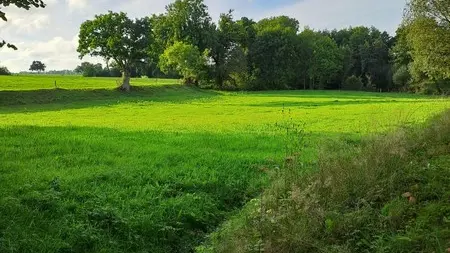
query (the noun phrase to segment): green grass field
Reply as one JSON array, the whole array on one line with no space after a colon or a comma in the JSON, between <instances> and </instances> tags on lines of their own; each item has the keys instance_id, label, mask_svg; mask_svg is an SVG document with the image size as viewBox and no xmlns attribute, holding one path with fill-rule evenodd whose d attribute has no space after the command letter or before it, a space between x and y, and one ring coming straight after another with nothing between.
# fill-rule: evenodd
<instances>
[{"instance_id":1,"label":"green grass field","mask_svg":"<svg viewBox=\"0 0 450 253\"><path fill-rule=\"evenodd\" d=\"M23 75L7 77L3 76L0 76L1 83L0 84L0 90L8 90L12 91L25 90L54 89L56 83L56 88L67 89L100 89L105 88L109 89L115 85L117 85L121 78L105 78L101 77L89 78L85 78L81 76L71 76L49 75L41 75L37 74L35 75ZM148 85L157 86L178 83L180 82L178 80L170 79L157 79L137 78L132 80L135 85Z\"/></svg>"},{"instance_id":2,"label":"green grass field","mask_svg":"<svg viewBox=\"0 0 450 253\"><path fill-rule=\"evenodd\" d=\"M396 94L324 91L223 92L184 87L175 80L133 79L132 84L138 87L128 94L114 90L116 79L49 76L13 76L0 78L0 217L0 252L189 252L203 240L205 236L252 198L258 195L267 183L266 168L274 169L283 158L286 130L279 124L288 122L301 125L307 136L304 160L313 161L317 145L329 138L346 138L357 139L361 136L394 128L401 125L419 123L450 107L450 102L446 98ZM54 88L55 79L58 89Z\"/></svg>"}]
</instances>

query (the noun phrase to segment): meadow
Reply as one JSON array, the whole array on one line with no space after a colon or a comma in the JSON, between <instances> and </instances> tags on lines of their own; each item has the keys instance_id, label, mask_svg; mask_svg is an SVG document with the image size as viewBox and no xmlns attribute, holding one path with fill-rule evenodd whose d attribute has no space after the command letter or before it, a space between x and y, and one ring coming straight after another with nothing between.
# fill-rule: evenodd
<instances>
[{"instance_id":1,"label":"meadow","mask_svg":"<svg viewBox=\"0 0 450 253\"><path fill-rule=\"evenodd\" d=\"M450 101L445 98L405 94L323 91L225 92L199 89L180 85L177 80L133 79L132 83L135 87L131 93L123 93L114 89L116 79L51 76L0 76L0 252L190 252L204 240L205 236L262 191L268 183L267 170L277 170L285 154L287 133L294 128L302 130L306 138L303 143L306 149L301 159L314 162L317 147L329 139L357 140L363 136L392 129L409 124L418 124L450 107Z\"/></svg>"}]
</instances>

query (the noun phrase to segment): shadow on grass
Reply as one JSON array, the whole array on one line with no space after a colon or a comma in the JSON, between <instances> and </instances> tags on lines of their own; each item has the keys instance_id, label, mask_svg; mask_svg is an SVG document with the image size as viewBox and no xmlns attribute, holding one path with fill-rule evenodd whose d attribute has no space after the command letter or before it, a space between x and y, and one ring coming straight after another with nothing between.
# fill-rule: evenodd
<instances>
[{"instance_id":1,"label":"shadow on grass","mask_svg":"<svg viewBox=\"0 0 450 253\"><path fill-rule=\"evenodd\" d=\"M278 91L263 91L249 92L249 94L262 97L275 97L279 96L281 97L316 98L328 98L351 99L371 99L384 98L382 99L391 98L393 99L398 98L406 99L435 98L439 98L442 96L437 96L433 97L431 96L414 94L404 93L379 93L373 92L351 91L325 90L288 90L290 91L283 90Z\"/></svg>"},{"instance_id":2,"label":"shadow on grass","mask_svg":"<svg viewBox=\"0 0 450 253\"><path fill-rule=\"evenodd\" d=\"M96 106L106 106L116 104L119 102L127 102L131 101L140 102L150 101L161 102L184 103L197 99L208 99L219 95L219 93L210 90L206 90L178 85L168 85L164 86L135 86L132 91L127 93L114 89L87 89L83 90L61 89L22 91L0 91L0 114L22 112L51 111L65 109L75 109Z\"/></svg>"},{"instance_id":3,"label":"shadow on grass","mask_svg":"<svg viewBox=\"0 0 450 253\"><path fill-rule=\"evenodd\" d=\"M333 106L357 105L368 104L381 104L404 103L411 103L411 101L385 100L368 100L364 99L362 100L355 100L351 101L347 100L321 101L317 102L305 101L307 102L299 101L282 101L278 102L278 101L263 103L253 104L249 104L245 106L262 107L305 107L312 108L316 107ZM417 100L419 101L414 101L414 103L425 103L429 101L421 101Z\"/></svg>"}]
</instances>

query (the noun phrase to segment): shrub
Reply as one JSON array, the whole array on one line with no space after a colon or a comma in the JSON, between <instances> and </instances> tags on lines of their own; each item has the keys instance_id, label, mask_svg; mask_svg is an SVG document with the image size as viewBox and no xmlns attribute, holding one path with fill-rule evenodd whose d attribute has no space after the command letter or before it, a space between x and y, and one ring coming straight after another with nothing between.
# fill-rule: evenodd
<instances>
[{"instance_id":1,"label":"shrub","mask_svg":"<svg viewBox=\"0 0 450 253\"><path fill-rule=\"evenodd\" d=\"M408 66L404 65L404 66L399 67L395 72L393 76L393 81L397 89L401 90L406 89L412 77L409 71Z\"/></svg>"},{"instance_id":2,"label":"shrub","mask_svg":"<svg viewBox=\"0 0 450 253\"><path fill-rule=\"evenodd\" d=\"M362 86L363 88L363 83L361 78L353 75L353 76L348 77L345 81L342 87L342 89L347 90L361 90Z\"/></svg>"},{"instance_id":3,"label":"shrub","mask_svg":"<svg viewBox=\"0 0 450 253\"><path fill-rule=\"evenodd\" d=\"M394 252L445 252L450 245L450 231L448 227L450 212L450 204L448 200L450 196L450 110L440 117L429 122L426 128L404 128L392 133L379 137L367 139L355 144L353 141L336 143L320 152L318 163L304 166L293 159L288 159L283 169L278 173L271 186L261 197L250 202L244 211L228 222L217 232L211 236L208 244L198 248L197 252ZM310 173L304 173L309 168Z\"/></svg>"},{"instance_id":4,"label":"shrub","mask_svg":"<svg viewBox=\"0 0 450 253\"><path fill-rule=\"evenodd\" d=\"M181 42L178 42L170 47L168 47L160 57L159 66L164 73L168 75L170 71L175 71L183 77L183 82L188 85L198 85L200 81L204 80L203 76L205 75L206 61L205 55L195 46Z\"/></svg>"},{"instance_id":5,"label":"shrub","mask_svg":"<svg viewBox=\"0 0 450 253\"><path fill-rule=\"evenodd\" d=\"M11 73L8 69L7 67L1 66L0 67L0 75L11 75Z\"/></svg>"},{"instance_id":6,"label":"shrub","mask_svg":"<svg viewBox=\"0 0 450 253\"><path fill-rule=\"evenodd\" d=\"M450 94L450 80L441 80L437 81L429 80L427 79L420 82L414 83L411 85L410 90L413 92L421 94L430 95L446 95Z\"/></svg>"}]
</instances>

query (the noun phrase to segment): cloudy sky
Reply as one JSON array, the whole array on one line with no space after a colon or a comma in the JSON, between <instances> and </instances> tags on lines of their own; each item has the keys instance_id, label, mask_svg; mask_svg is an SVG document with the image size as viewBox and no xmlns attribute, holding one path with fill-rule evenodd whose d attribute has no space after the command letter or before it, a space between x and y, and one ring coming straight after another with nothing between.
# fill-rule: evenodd
<instances>
[{"instance_id":1,"label":"cloudy sky","mask_svg":"<svg viewBox=\"0 0 450 253\"><path fill-rule=\"evenodd\" d=\"M27 69L33 60L41 60L47 65L48 70L57 69L74 69L80 62L76 52L78 31L81 23L97 14L104 13L109 10L126 12L133 17L139 17L164 12L164 7L172 0L44 0L48 6L44 9L35 9L31 11L19 10L13 7L4 8L10 21L6 22L0 21L0 39L5 39L14 43L20 48L16 51L4 48L0 50L0 64L8 67L11 71L16 72ZM373 26L393 34L401 21L405 0L205 0L213 19L217 19L220 13L234 8L236 17L245 16L258 20L263 17L279 15L286 15L297 18L302 26L308 26L315 29L329 29L360 25Z\"/></svg>"}]
</instances>

